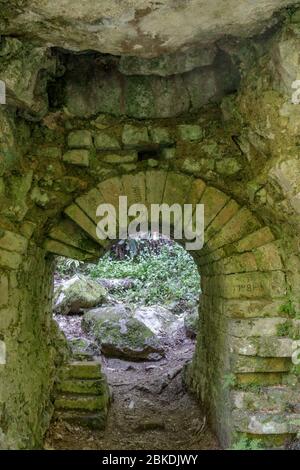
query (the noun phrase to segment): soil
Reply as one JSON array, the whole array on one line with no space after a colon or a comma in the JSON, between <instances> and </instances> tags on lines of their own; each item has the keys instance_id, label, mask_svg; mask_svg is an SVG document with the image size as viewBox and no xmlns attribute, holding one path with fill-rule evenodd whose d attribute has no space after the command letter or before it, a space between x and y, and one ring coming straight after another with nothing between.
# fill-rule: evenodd
<instances>
[{"instance_id":1,"label":"soil","mask_svg":"<svg viewBox=\"0 0 300 470\"><path fill-rule=\"evenodd\" d=\"M214 449L220 448L218 443L208 426L204 411L200 409L199 404L187 391L183 383L183 368L191 360L195 346L194 340L188 339L181 329L173 338L164 338L166 357L157 362L130 362L118 359L101 357L102 366L113 393L113 399L105 431L90 430L58 421L52 423L45 441L45 449L141 450L191 450ZM65 317L57 316L56 320L69 336L83 336L80 327L80 317Z\"/></svg>"}]
</instances>

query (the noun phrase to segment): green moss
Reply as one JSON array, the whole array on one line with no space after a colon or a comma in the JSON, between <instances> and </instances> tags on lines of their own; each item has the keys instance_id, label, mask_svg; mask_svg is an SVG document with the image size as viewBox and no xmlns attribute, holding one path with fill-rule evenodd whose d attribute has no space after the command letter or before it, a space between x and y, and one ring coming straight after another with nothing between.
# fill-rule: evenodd
<instances>
[{"instance_id":1,"label":"green moss","mask_svg":"<svg viewBox=\"0 0 300 470\"><path fill-rule=\"evenodd\" d=\"M252 438L247 436L248 435L241 434L240 435L235 442L231 448L231 450L262 450L263 448L262 441L259 439Z\"/></svg>"},{"instance_id":2,"label":"green moss","mask_svg":"<svg viewBox=\"0 0 300 470\"><path fill-rule=\"evenodd\" d=\"M276 329L277 331L276 332L277 336L282 337L288 337L294 340L299 340L300 338L300 328L298 325L294 325L293 321L291 320L287 320L287 321L281 324L277 325Z\"/></svg>"}]
</instances>

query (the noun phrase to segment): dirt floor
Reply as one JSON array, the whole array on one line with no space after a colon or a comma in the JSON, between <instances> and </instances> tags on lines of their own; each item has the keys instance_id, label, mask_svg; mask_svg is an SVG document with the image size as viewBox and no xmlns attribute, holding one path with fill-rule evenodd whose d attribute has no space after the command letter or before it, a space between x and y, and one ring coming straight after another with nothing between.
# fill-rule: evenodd
<instances>
[{"instance_id":1,"label":"dirt floor","mask_svg":"<svg viewBox=\"0 0 300 470\"><path fill-rule=\"evenodd\" d=\"M195 346L194 341L186 337L181 331L172 340L166 339L165 343L166 357L158 362L129 362L122 360L102 357L101 361L113 393L113 400L109 414L106 431L93 431L60 422L53 422L45 441L45 448L50 449L140 450L189 450L218 449L219 445L207 425L205 415L193 397L188 394L183 384L182 373L184 365L191 360ZM78 334L79 319L73 318L73 324L68 320L68 327Z\"/></svg>"}]
</instances>

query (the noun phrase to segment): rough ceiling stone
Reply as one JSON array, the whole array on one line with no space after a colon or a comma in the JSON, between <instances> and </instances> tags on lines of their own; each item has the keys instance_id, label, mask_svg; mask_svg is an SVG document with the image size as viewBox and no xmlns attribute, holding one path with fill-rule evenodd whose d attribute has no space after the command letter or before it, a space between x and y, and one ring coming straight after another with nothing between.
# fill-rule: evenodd
<instances>
[{"instance_id":1,"label":"rough ceiling stone","mask_svg":"<svg viewBox=\"0 0 300 470\"><path fill-rule=\"evenodd\" d=\"M194 44L210 43L225 36L247 37L262 31L268 24L272 24L272 18L275 12L282 8L296 4L294 0L164 0L157 1L137 0L60 0L0 0L0 34L25 35L31 40L35 38L48 46L56 46L75 51L91 50L118 55L125 54L149 58L181 50Z\"/></svg>"}]
</instances>

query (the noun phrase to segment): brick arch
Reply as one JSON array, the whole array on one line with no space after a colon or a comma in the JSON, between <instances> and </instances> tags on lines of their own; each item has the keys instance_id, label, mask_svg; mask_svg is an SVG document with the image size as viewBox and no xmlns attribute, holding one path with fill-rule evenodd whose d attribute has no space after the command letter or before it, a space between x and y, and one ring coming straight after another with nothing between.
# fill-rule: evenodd
<instances>
[{"instance_id":1,"label":"brick arch","mask_svg":"<svg viewBox=\"0 0 300 470\"><path fill-rule=\"evenodd\" d=\"M292 339L283 336L279 327L287 322L284 314L280 314L280 308L285 302L287 290L284 268L282 262L279 245L271 229L260 222L247 207L240 205L231 197L200 179L171 171L156 170L110 178L102 182L85 194L79 197L65 209L64 217L49 232L44 246L47 251L83 260L90 260L100 256L106 249L105 243L99 241L96 234L96 208L102 201L117 206L119 195L128 195L128 205L142 202L148 205L154 203L205 204L205 244L202 250L194 255L202 277L202 293L200 311L200 328L196 353L192 364L187 371L187 381L206 408L211 422L224 446L230 445L237 433L275 437L297 432L292 415L284 413L285 407L291 409L300 402L296 389L282 384L287 380L291 367L291 357L294 345ZM257 388L263 388L261 394L255 393Z\"/></svg>"}]
</instances>

